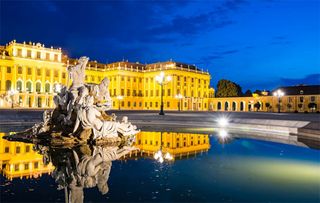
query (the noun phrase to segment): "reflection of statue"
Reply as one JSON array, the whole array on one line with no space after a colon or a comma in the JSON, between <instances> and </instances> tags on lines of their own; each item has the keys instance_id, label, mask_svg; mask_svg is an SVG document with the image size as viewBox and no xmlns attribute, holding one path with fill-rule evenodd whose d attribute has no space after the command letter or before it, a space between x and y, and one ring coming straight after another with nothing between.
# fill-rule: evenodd
<instances>
[{"instance_id":1,"label":"reflection of statue","mask_svg":"<svg viewBox=\"0 0 320 203\"><path fill-rule=\"evenodd\" d=\"M70 194L66 196L66 202L83 202L84 198L84 193L83 189L86 188L98 187L99 190L103 195L108 193L109 189L107 182L111 171L112 161L119 159L136 148L127 145L121 148L117 146L100 147L85 145L71 149L53 149L37 145L37 149L43 154L50 159L55 167L55 169L52 175L58 185L58 190L64 189Z\"/></svg>"},{"instance_id":2,"label":"reflection of statue","mask_svg":"<svg viewBox=\"0 0 320 203\"><path fill-rule=\"evenodd\" d=\"M108 78L104 78L99 85L89 85L84 83L85 77L85 69L89 59L88 57L81 57L78 61L77 65L68 67L69 76L72 80L72 83L69 89L65 86L61 87L57 95L54 96L54 103L57 107L52 111L46 111L44 117L44 122L36 124L33 128L21 133L26 135L30 135L37 140L59 144L85 143L99 139L99 143L104 142L110 142L110 138L112 138L112 142L123 140L134 139L134 137L139 131L136 127L129 122L127 117L123 117L121 121L116 121L116 117L114 114L109 116L105 111L110 110L112 106L112 101L109 92L109 82Z\"/></svg>"}]
</instances>

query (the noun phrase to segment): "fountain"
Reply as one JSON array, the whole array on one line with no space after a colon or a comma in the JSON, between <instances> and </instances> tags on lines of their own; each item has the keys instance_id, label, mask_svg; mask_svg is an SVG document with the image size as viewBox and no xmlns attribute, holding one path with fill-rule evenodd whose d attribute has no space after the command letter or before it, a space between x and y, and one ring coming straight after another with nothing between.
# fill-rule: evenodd
<instances>
[{"instance_id":1,"label":"fountain","mask_svg":"<svg viewBox=\"0 0 320 203\"><path fill-rule=\"evenodd\" d=\"M139 131L136 126L131 124L125 115L120 121L117 121L115 114L108 115L106 111L110 110L112 106L112 101L108 90L109 82L108 78L104 78L101 83L97 85L93 84L85 84L85 69L89 58L84 56L79 59L77 64L68 67L69 78L73 81L69 88L63 85L54 86L57 93L53 98L55 106L55 110L46 110L43 114L43 122L35 124L32 128L26 130L7 137L10 140L16 139L31 140L38 143L48 143L52 145L82 144L87 143L103 144L134 140L136 135Z\"/></svg>"}]
</instances>

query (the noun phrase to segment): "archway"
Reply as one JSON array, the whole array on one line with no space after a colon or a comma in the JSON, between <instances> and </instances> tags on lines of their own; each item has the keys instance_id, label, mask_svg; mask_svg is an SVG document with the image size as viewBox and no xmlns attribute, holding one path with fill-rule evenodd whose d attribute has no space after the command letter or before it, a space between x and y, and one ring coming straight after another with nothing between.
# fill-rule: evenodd
<instances>
[{"instance_id":1,"label":"archway","mask_svg":"<svg viewBox=\"0 0 320 203\"><path fill-rule=\"evenodd\" d=\"M218 102L217 105L217 110L221 110L221 102Z\"/></svg>"},{"instance_id":2,"label":"archway","mask_svg":"<svg viewBox=\"0 0 320 203\"><path fill-rule=\"evenodd\" d=\"M37 82L36 85L36 92L39 93L41 92L41 82Z\"/></svg>"},{"instance_id":3,"label":"archway","mask_svg":"<svg viewBox=\"0 0 320 203\"><path fill-rule=\"evenodd\" d=\"M16 84L16 87L17 91L22 91L22 81L20 80L18 80Z\"/></svg>"},{"instance_id":4,"label":"archway","mask_svg":"<svg viewBox=\"0 0 320 203\"><path fill-rule=\"evenodd\" d=\"M232 111L236 111L237 109L237 104L234 100L232 103Z\"/></svg>"},{"instance_id":5,"label":"archway","mask_svg":"<svg viewBox=\"0 0 320 203\"><path fill-rule=\"evenodd\" d=\"M32 82L30 81L29 80L26 84L26 91L28 92L32 92Z\"/></svg>"},{"instance_id":6,"label":"archway","mask_svg":"<svg viewBox=\"0 0 320 203\"><path fill-rule=\"evenodd\" d=\"M245 103L246 102L242 101L240 103L240 111L245 111Z\"/></svg>"},{"instance_id":7,"label":"archway","mask_svg":"<svg viewBox=\"0 0 320 203\"><path fill-rule=\"evenodd\" d=\"M227 111L228 111L229 107L229 102L226 101L225 103L225 107L224 110Z\"/></svg>"},{"instance_id":8,"label":"archway","mask_svg":"<svg viewBox=\"0 0 320 203\"><path fill-rule=\"evenodd\" d=\"M8 80L6 82L6 91L12 90L11 89L11 82L12 81Z\"/></svg>"}]
</instances>

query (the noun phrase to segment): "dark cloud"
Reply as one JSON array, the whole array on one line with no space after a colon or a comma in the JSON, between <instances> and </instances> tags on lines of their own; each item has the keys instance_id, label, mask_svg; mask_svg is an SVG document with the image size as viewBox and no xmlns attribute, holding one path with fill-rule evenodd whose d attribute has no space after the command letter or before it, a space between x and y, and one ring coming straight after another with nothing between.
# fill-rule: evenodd
<instances>
[{"instance_id":1,"label":"dark cloud","mask_svg":"<svg viewBox=\"0 0 320 203\"><path fill-rule=\"evenodd\" d=\"M303 84L312 85L316 85L320 84L320 74L316 73L314 74L310 74L305 76L301 78L282 78L280 79L280 83L283 85L294 85Z\"/></svg>"}]
</instances>

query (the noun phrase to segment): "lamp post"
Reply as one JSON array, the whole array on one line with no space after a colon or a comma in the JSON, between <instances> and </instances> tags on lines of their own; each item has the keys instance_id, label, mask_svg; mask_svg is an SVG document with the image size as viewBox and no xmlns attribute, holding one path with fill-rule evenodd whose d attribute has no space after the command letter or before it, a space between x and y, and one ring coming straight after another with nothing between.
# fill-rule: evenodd
<instances>
[{"instance_id":1,"label":"lamp post","mask_svg":"<svg viewBox=\"0 0 320 203\"><path fill-rule=\"evenodd\" d=\"M14 106L14 97L16 93L17 95L17 91L15 90L10 89L12 90L8 91L8 95L10 96L11 100L11 107L13 110Z\"/></svg>"},{"instance_id":2,"label":"lamp post","mask_svg":"<svg viewBox=\"0 0 320 203\"><path fill-rule=\"evenodd\" d=\"M180 94L178 94L175 96L178 100L178 110L181 111L182 106L181 102L184 97L184 96L179 93Z\"/></svg>"},{"instance_id":3,"label":"lamp post","mask_svg":"<svg viewBox=\"0 0 320 203\"><path fill-rule=\"evenodd\" d=\"M281 97L284 96L284 92L283 92L279 89L275 92L274 93L274 97L275 95L278 99L278 113L280 113L280 107Z\"/></svg>"},{"instance_id":4,"label":"lamp post","mask_svg":"<svg viewBox=\"0 0 320 203\"><path fill-rule=\"evenodd\" d=\"M166 78L164 72L161 72L159 76L158 74L155 78L158 83L161 87L161 102L159 115L165 115L164 111L163 110L163 86L169 82L170 82L172 78L170 77L172 76L166 76Z\"/></svg>"},{"instance_id":5,"label":"lamp post","mask_svg":"<svg viewBox=\"0 0 320 203\"><path fill-rule=\"evenodd\" d=\"M160 148L154 155L154 159L161 163L165 162L164 161L164 160L168 160L169 161L173 160L173 156L168 152L167 151L164 155L163 153L162 144L162 132L160 132Z\"/></svg>"},{"instance_id":6,"label":"lamp post","mask_svg":"<svg viewBox=\"0 0 320 203\"><path fill-rule=\"evenodd\" d=\"M123 96L119 95L116 97L118 101L118 110L120 110L120 102L123 98Z\"/></svg>"}]
</instances>

